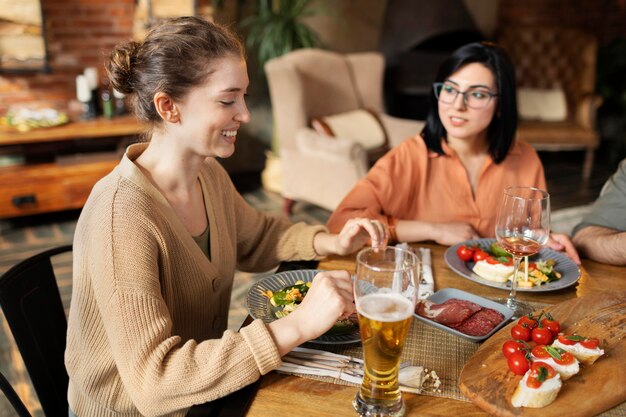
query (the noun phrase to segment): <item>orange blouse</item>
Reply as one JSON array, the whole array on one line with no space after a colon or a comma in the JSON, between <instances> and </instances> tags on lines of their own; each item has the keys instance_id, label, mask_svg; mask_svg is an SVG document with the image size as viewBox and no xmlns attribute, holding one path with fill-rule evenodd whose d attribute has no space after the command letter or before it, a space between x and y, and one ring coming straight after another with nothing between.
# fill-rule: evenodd
<instances>
[{"instance_id":1,"label":"orange blouse","mask_svg":"<svg viewBox=\"0 0 626 417\"><path fill-rule=\"evenodd\" d=\"M525 142L515 141L508 155L500 164L495 164L489 156L480 173L474 197L466 170L455 152L442 140L444 156L428 150L421 136L417 135L404 141L385 155L374 165L365 178L361 179L335 210L327 224L331 232L339 232L348 219L358 217L377 219L388 225L394 226L400 220L416 220L439 223L462 222L470 224L483 237L494 237L496 217L504 188L511 186L531 186L546 189L543 166L535 150Z\"/></svg>"}]
</instances>

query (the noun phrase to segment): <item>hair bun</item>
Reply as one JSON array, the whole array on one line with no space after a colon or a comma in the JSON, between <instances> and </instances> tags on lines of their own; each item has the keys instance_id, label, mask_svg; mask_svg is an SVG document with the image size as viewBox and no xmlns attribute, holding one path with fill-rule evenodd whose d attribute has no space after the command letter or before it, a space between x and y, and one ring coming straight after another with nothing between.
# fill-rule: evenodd
<instances>
[{"instance_id":1,"label":"hair bun","mask_svg":"<svg viewBox=\"0 0 626 417\"><path fill-rule=\"evenodd\" d=\"M134 66L140 44L134 41L130 41L116 46L111 52L106 67L111 84L114 89L125 94L130 94L134 92L135 88Z\"/></svg>"}]
</instances>

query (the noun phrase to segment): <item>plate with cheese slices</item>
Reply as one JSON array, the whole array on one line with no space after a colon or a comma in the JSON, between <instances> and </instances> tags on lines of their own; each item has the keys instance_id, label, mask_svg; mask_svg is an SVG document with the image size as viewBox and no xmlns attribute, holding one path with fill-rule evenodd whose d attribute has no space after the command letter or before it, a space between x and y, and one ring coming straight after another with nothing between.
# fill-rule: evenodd
<instances>
[{"instance_id":1,"label":"plate with cheese slices","mask_svg":"<svg viewBox=\"0 0 626 417\"><path fill-rule=\"evenodd\" d=\"M455 272L463 277L480 284L509 291L513 277L513 263L497 245L495 238L483 238L474 240L465 241L452 246L445 251L444 258L448 266ZM528 264L522 261L517 278L518 282L517 291L528 292L546 292L558 290L574 285L580 278L581 274L580 268L566 254L544 247L536 255L529 257ZM471 257L468 252L484 251L483 258L475 256Z\"/></svg>"}]
</instances>

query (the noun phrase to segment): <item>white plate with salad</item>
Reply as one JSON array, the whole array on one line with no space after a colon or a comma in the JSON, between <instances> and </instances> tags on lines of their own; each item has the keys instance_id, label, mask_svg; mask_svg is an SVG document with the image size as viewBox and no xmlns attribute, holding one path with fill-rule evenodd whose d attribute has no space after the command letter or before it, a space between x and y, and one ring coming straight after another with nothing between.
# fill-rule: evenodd
<instances>
[{"instance_id":1,"label":"white plate with salad","mask_svg":"<svg viewBox=\"0 0 626 417\"><path fill-rule=\"evenodd\" d=\"M529 280L520 285L522 279L518 274L518 286L517 291L528 292L546 292L559 290L573 285L580 279L581 273L580 268L568 257L563 253L555 251L544 246L537 254L529 258ZM473 259L467 260L468 253L463 253L463 249L479 247L491 257L491 262L499 261L503 266L497 266L491 269L510 267L511 263L503 257L504 253L492 253L491 245L497 240L493 238L484 238L473 240L465 241L452 246L445 251L444 258L448 266L454 271L465 278L483 285L510 291L511 283L510 279L488 280L474 272L476 263ZM520 264L520 274L525 275L525 265ZM460 259L462 254L465 259Z\"/></svg>"},{"instance_id":2,"label":"white plate with salad","mask_svg":"<svg viewBox=\"0 0 626 417\"><path fill-rule=\"evenodd\" d=\"M247 305L249 313L253 318L269 323L288 314L295 309L305 295L314 277L320 270L294 270L274 274L257 281L250 289L247 295ZM360 343L359 325L350 320L343 320L338 322L326 333L310 342L320 344L337 344Z\"/></svg>"}]
</instances>

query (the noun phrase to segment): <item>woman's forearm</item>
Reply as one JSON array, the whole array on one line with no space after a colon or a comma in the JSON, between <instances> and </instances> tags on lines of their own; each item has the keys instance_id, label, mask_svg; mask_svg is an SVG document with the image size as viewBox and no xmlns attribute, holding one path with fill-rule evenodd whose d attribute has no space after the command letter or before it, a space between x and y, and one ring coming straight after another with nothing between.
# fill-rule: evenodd
<instances>
[{"instance_id":1,"label":"woman's forearm","mask_svg":"<svg viewBox=\"0 0 626 417\"><path fill-rule=\"evenodd\" d=\"M311 339L313 337L305 333L306 327L301 326L291 315L289 315L266 325L276 345L281 357L292 350L297 346Z\"/></svg>"},{"instance_id":2,"label":"woman's forearm","mask_svg":"<svg viewBox=\"0 0 626 417\"><path fill-rule=\"evenodd\" d=\"M439 223L435 223L413 220L398 221L395 232L398 241L416 242L421 241L432 240L442 245L452 245L467 240L476 239L480 237L471 225L461 222Z\"/></svg>"},{"instance_id":3,"label":"woman's forearm","mask_svg":"<svg viewBox=\"0 0 626 417\"><path fill-rule=\"evenodd\" d=\"M399 242L414 242L430 240L436 240L434 234L434 228L432 223L414 220L399 220L395 227L395 233Z\"/></svg>"},{"instance_id":4,"label":"woman's forearm","mask_svg":"<svg viewBox=\"0 0 626 417\"><path fill-rule=\"evenodd\" d=\"M324 232L320 232L315 235L313 243L314 249L317 254L321 256L325 256L338 253L337 240L337 235Z\"/></svg>"},{"instance_id":5,"label":"woman's forearm","mask_svg":"<svg viewBox=\"0 0 626 417\"><path fill-rule=\"evenodd\" d=\"M588 258L600 262L615 265L626 265L626 232L620 232L616 230L597 226L589 226L580 230L572 239L578 250Z\"/></svg>"}]
</instances>

